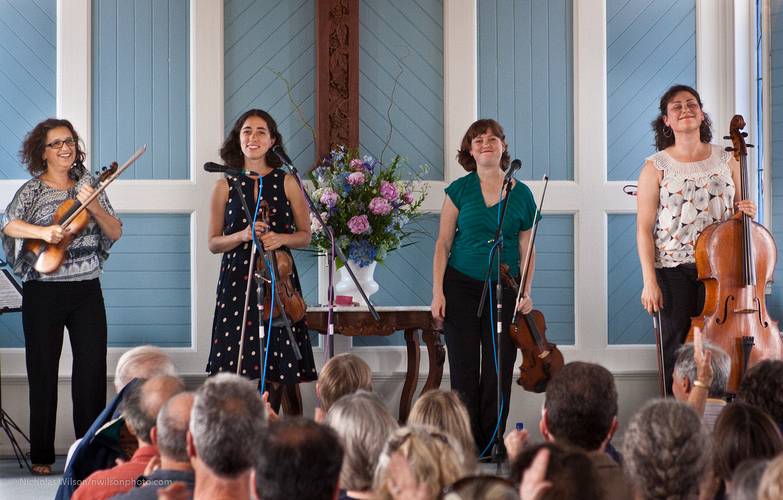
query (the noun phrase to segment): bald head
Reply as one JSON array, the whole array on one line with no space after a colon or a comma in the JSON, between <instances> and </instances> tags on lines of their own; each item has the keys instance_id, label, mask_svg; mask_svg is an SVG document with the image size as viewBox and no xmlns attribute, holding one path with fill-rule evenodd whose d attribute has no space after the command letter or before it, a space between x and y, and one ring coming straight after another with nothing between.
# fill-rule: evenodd
<instances>
[{"instance_id":1,"label":"bald head","mask_svg":"<svg viewBox=\"0 0 783 500\"><path fill-rule=\"evenodd\" d=\"M163 405L174 396L184 390L184 383L177 377L165 375L154 377L135 387L128 393L123 403L123 416L128 426L133 432L137 438L145 443L150 443L150 431L155 424L158 413Z\"/></svg>"},{"instance_id":2,"label":"bald head","mask_svg":"<svg viewBox=\"0 0 783 500\"><path fill-rule=\"evenodd\" d=\"M170 399L163 405L158 414L156 423L157 431L157 445L162 456L178 462L189 462L186 445L186 438L194 396L193 392L181 392Z\"/></svg>"}]
</instances>

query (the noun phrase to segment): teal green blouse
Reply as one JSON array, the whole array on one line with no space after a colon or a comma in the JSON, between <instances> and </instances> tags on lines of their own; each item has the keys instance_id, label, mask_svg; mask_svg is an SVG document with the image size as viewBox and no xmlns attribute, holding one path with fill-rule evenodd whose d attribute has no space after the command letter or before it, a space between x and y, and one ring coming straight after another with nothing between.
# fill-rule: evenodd
<instances>
[{"instance_id":1,"label":"teal green blouse","mask_svg":"<svg viewBox=\"0 0 783 500\"><path fill-rule=\"evenodd\" d=\"M448 261L448 265L472 278L483 281L486 277L489 263L488 258L497 227L499 214L497 201L491 206L486 206L481 190L479 178L476 172L472 172L452 183L444 190L458 210L457 229ZM536 209L535 201L529 187L517 180L508 197L509 205L505 217L502 231L504 240L502 262L508 265L513 276L518 275L520 266L519 243L519 233L532 227ZM497 277L495 269L492 276Z\"/></svg>"}]
</instances>

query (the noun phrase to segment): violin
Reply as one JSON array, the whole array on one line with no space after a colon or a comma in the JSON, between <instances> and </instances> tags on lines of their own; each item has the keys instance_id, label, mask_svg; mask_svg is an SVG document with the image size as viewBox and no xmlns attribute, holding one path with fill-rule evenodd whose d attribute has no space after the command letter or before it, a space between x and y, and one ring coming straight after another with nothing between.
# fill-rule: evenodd
<instances>
[{"instance_id":1,"label":"violin","mask_svg":"<svg viewBox=\"0 0 783 500\"><path fill-rule=\"evenodd\" d=\"M91 184L95 190L83 204L79 200L69 198L63 201L55 211L52 224L59 225L65 230L62 240L56 244L51 244L39 239L27 239L23 242L21 258L37 271L42 274L50 274L57 270L64 260L67 250L71 243L85 227L89 224L90 216L85 207L94 200L123 172L146 151L146 144L138 150L120 167L114 161L109 167L104 169Z\"/></svg>"},{"instance_id":2,"label":"violin","mask_svg":"<svg viewBox=\"0 0 783 500\"><path fill-rule=\"evenodd\" d=\"M272 251L264 250L265 259L257 259L257 270L263 274L267 272L266 263L268 261L275 273L275 295L276 307L272 308L272 300L271 279L264 279L266 290L264 294L264 318L267 322L274 309L273 319L279 317L281 312L281 305L287 316L292 322L297 322L305 318L306 306L302 296L293 284L293 258L287 251L280 249ZM266 201L262 200L260 206L260 215L263 222L269 227L269 207Z\"/></svg>"},{"instance_id":3,"label":"violin","mask_svg":"<svg viewBox=\"0 0 783 500\"><path fill-rule=\"evenodd\" d=\"M763 226L753 221L747 214L739 211L728 220L713 224L704 229L694 246L698 277L705 285L705 304L701 314L693 318L687 339L690 343L693 339L694 327L701 328L705 339L723 348L731 358L731 371L727 388L728 393L735 393L747 369L763 358L780 359L782 343L778 323L769 316L765 300L765 287L771 282L776 260L777 250L773 235ZM733 146L725 149L733 152L735 158L740 164L741 176L739 199L746 199L748 179L747 164L747 147L753 147L745 143L746 132L741 131L745 126L744 117L735 114L730 125L730 137Z\"/></svg>"},{"instance_id":4,"label":"violin","mask_svg":"<svg viewBox=\"0 0 783 500\"><path fill-rule=\"evenodd\" d=\"M510 335L516 346L520 349L522 356L522 362L519 367L520 373L517 383L530 392L540 393L545 392L547 386L552 377L558 373L564 364L564 359L562 354L555 344L549 342L546 337L546 322L542 312L534 309L528 314L517 314L516 308L509 330ZM548 183L548 177L544 176L544 187L541 198L537 206L530 240L528 244L520 285L508 274L508 265L501 265L501 277L508 286L517 290L517 304L526 284L541 210Z\"/></svg>"}]
</instances>

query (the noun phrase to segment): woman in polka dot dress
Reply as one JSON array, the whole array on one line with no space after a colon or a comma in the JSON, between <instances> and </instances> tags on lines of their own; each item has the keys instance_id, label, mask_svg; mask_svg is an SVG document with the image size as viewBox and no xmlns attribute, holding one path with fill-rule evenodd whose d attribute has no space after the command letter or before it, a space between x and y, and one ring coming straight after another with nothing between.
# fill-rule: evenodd
<instances>
[{"instance_id":1,"label":"woman in polka dot dress","mask_svg":"<svg viewBox=\"0 0 783 500\"><path fill-rule=\"evenodd\" d=\"M254 232L267 250L298 248L308 246L311 238L308 209L302 193L294 179L280 170L281 162L270 150L273 145L282 143L282 138L272 117L264 111L253 108L240 116L220 150L221 157L227 165L257 172L262 178L262 197L270 206L270 227L258 221ZM212 340L207 372L212 375L222 371L236 373L237 368L242 316L252 242L250 226L235 188L230 187L226 178L216 181L212 194L209 233L209 250L214 253L223 253L212 332ZM306 324L303 320L292 325L293 333L303 358L297 362L285 327L273 325L269 347L266 382L270 393L270 401L278 404L285 385L314 381L317 376ZM257 297L255 283L250 288L249 308L240 374L251 379L260 379L263 362L258 331ZM256 205L258 182L253 178L239 177L231 180L240 184L247 204L252 210ZM293 284L301 291L298 277L294 271Z\"/></svg>"}]
</instances>

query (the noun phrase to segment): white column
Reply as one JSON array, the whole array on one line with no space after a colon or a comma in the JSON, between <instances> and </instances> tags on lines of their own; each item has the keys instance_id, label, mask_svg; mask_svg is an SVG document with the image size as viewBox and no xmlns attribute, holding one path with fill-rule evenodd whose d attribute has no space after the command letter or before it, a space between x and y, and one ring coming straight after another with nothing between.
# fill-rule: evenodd
<instances>
[{"instance_id":1,"label":"white column","mask_svg":"<svg viewBox=\"0 0 783 500\"><path fill-rule=\"evenodd\" d=\"M707 111L712 119L716 143L719 138L728 133L728 124L735 113L734 22L734 9L732 0L696 0L696 40L697 88Z\"/></svg>"}]
</instances>

